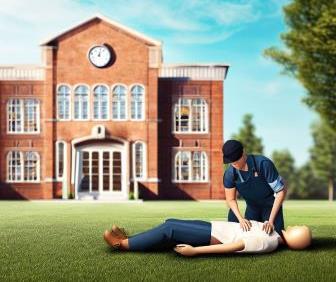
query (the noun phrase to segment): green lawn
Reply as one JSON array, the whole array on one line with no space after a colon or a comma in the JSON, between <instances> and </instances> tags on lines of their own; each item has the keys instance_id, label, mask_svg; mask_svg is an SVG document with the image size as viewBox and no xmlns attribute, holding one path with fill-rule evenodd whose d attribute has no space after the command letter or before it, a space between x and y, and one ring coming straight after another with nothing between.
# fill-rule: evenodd
<instances>
[{"instance_id":1,"label":"green lawn","mask_svg":"<svg viewBox=\"0 0 336 282\"><path fill-rule=\"evenodd\" d=\"M268 281L336 281L336 204L323 201L287 201L285 208L285 225L306 224L312 228L314 239L312 247L304 251L293 251L282 249L269 255L242 255L214 256L187 258L179 256L173 252L143 253L122 253L109 250L102 238L102 233L114 223L124 226L131 234L145 230L160 223L168 217L199 220L226 219L227 209L223 201L213 203L205 202L180 201L168 202L146 202L142 204L91 203L29 202L10 202L0 201L0 281L27 280L89 280L93 281L110 280L127 280L140 281L144 280L197 281L245 281L249 280Z\"/></svg>"}]
</instances>

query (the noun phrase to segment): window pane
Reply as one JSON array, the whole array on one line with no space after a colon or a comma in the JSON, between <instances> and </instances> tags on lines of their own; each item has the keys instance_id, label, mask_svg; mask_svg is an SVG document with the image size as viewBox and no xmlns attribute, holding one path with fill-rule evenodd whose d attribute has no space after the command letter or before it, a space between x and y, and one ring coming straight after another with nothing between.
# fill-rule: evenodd
<instances>
[{"instance_id":1,"label":"window pane","mask_svg":"<svg viewBox=\"0 0 336 282\"><path fill-rule=\"evenodd\" d=\"M127 91L125 87L121 85L118 85L113 88L112 97L112 118L115 119L125 119L126 117L126 103Z\"/></svg>"},{"instance_id":2,"label":"window pane","mask_svg":"<svg viewBox=\"0 0 336 282\"><path fill-rule=\"evenodd\" d=\"M94 106L93 113L94 119L107 119L108 117L108 88L102 85L99 85L95 87L94 91L93 100Z\"/></svg>"},{"instance_id":3,"label":"window pane","mask_svg":"<svg viewBox=\"0 0 336 282\"><path fill-rule=\"evenodd\" d=\"M57 101L58 113L58 117L61 119L69 119L70 115L70 88L67 86L63 86L65 85L58 87L57 96Z\"/></svg>"}]
</instances>

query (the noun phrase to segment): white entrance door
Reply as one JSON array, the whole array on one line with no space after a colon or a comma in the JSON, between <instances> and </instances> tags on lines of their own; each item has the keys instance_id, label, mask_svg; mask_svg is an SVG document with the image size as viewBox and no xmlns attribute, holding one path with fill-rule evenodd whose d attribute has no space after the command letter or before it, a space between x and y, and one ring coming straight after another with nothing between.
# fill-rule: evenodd
<instances>
[{"instance_id":1,"label":"white entrance door","mask_svg":"<svg viewBox=\"0 0 336 282\"><path fill-rule=\"evenodd\" d=\"M123 194L125 193L125 187L123 157L123 151L109 148L88 148L90 147L79 150L79 163L78 167L79 171L78 176L78 193L98 194L102 195Z\"/></svg>"}]
</instances>

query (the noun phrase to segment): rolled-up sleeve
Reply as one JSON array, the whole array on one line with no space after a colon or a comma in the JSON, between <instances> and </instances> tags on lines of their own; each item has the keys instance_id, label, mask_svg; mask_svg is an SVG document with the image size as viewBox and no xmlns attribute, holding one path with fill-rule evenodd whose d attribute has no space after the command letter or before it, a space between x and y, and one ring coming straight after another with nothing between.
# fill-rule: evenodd
<instances>
[{"instance_id":1,"label":"rolled-up sleeve","mask_svg":"<svg viewBox=\"0 0 336 282\"><path fill-rule=\"evenodd\" d=\"M267 159L268 160L263 161L261 165L261 168L264 176L267 182L275 193L277 193L284 189L285 184L283 179L279 174L275 166L271 160Z\"/></svg>"},{"instance_id":2,"label":"rolled-up sleeve","mask_svg":"<svg viewBox=\"0 0 336 282\"><path fill-rule=\"evenodd\" d=\"M277 193L284 189L284 187L285 185L283 180L281 176L279 175L276 179L276 180L270 183L269 184L271 188L272 188L275 193Z\"/></svg>"}]
</instances>

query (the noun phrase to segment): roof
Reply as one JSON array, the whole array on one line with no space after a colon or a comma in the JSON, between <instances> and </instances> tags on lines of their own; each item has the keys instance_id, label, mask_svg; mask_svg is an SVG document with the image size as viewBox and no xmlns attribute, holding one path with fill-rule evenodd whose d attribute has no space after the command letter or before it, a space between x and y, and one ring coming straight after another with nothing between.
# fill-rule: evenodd
<instances>
[{"instance_id":1,"label":"roof","mask_svg":"<svg viewBox=\"0 0 336 282\"><path fill-rule=\"evenodd\" d=\"M107 23L120 30L121 30L130 35L144 41L150 45L159 46L163 44L159 41L151 38L137 31L123 25L104 16L100 14L95 14L89 18L55 35L47 39L40 42L40 45L43 46L50 44L51 42L73 30L78 28L81 26L97 19L101 20Z\"/></svg>"}]
</instances>

